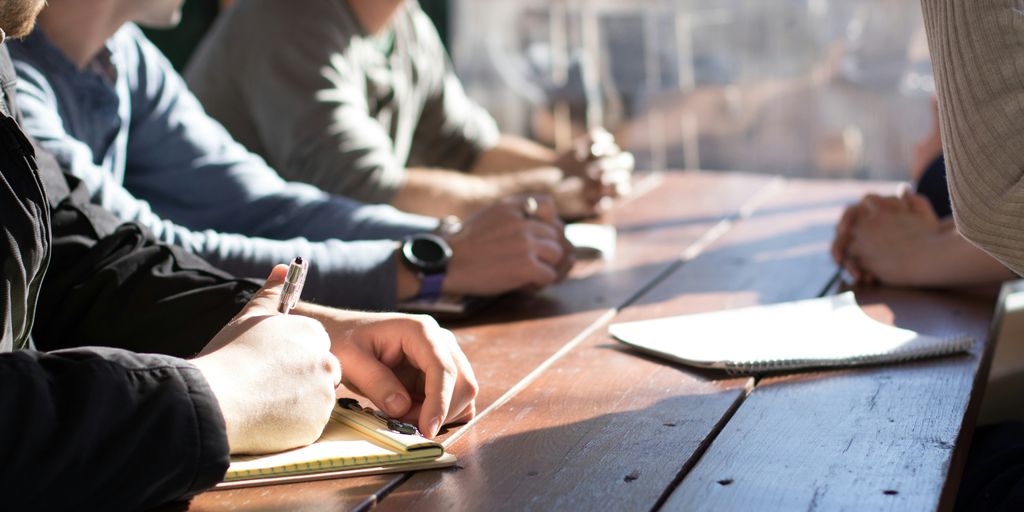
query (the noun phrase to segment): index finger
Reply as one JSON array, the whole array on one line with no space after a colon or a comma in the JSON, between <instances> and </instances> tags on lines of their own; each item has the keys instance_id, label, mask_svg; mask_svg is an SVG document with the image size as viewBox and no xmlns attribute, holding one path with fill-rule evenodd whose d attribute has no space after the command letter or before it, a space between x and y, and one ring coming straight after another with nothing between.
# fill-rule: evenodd
<instances>
[{"instance_id":1,"label":"index finger","mask_svg":"<svg viewBox=\"0 0 1024 512\"><path fill-rule=\"evenodd\" d=\"M430 330L426 333L429 338L416 343L406 351L412 360L411 362L424 373L424 397L418 421L421 432L428 438L435 437L448 416L457 378L457 367L450 354L444 349L448 346L447 342L435 338L450 333L439 328Z\"/></svg>"}]
</instances>

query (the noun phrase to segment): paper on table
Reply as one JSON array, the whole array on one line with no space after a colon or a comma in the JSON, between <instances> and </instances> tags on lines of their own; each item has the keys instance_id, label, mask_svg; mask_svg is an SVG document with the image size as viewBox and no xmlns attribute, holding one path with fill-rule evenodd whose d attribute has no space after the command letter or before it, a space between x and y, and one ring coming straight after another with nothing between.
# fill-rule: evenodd
<instances>
[{"instance_id":1,"label":"paper on table","mask_svg":"<svg viewBox=\"0 0 1024 512\"><path fill-rule=\"evenodd\" d=\"M565 225L565 236L576 249L579 256L584 257L600 257L608 261L614 260L616 249L617 233L614 226L599 224L574 223Z\"/></svg>"},{"instance_id":2,"label":"paper on table","mask_svg":"<svg viewBox=\"0 0 1024 512\"><path fill-rule=\"evenodd\" d=\"M377 463L390 460L401 460L400 452L375 444L351 429L341 429L331 432L325 432L324 436L314 444L298 449L272 455L241 457L233 458L230 471L243 474L246 472L266 468L282 468L331 460L344 453L343 458L354 461L371 460ZM347 465L359 466L359 463L351 463Z\"/></svg>"},{"instance_id":3,"label":"paper on table","mask_svg":"<svg viewBox=\"0 0 1024 512\"><path fill-rule=\"evenodd\" d=\"M857 304L851 291L836 296L772 305L611 325L608 330L615 338L628 345L652 354L689 365L738 371L763 371L826 366L843 366L900 361L966 351L972 346L973 340L967 337L939 338L880 323L867 316Z\"/></svg>"}]
</instances>

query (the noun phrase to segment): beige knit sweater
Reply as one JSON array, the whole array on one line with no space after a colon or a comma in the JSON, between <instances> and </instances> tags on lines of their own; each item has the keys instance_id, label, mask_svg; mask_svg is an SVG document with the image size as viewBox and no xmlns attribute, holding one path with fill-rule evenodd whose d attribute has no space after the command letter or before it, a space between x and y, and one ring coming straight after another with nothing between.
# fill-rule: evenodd
<instances>
[{"instance_id":1,"label":"beige knit sweater","mask_svg":"<svg viewBox=\"0 0 1024 512\"><path fill-rule=\"evenodd\" d=\"M948 169L950 189L956 223L962 235L1019 274L1024 274L1024 0L922 0L922 4L939 97L942 138Z\"/></svg>"}]
</instances>

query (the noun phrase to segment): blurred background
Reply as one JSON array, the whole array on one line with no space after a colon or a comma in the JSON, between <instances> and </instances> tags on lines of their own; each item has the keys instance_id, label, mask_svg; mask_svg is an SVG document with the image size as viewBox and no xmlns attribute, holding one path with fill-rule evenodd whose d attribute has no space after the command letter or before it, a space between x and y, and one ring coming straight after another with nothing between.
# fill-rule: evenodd
<instances>
[{"instance_id":1,"label":"blurred background","mask_svg":"<svg viewBox=\"0 0 1024 512\"><path fill-rule=\"evenodd\" d=\"M932 130L931 98L934 88L918 0L420 0L444 38L468 93L494 115L502 129L561 147L590 126L606 126L638 159L638 168L726 170L826 178L909 179L916 144ZM175 31L149 33L180 67L225 1L187 0L184 23Z\"/></svg>"}]
</instances>

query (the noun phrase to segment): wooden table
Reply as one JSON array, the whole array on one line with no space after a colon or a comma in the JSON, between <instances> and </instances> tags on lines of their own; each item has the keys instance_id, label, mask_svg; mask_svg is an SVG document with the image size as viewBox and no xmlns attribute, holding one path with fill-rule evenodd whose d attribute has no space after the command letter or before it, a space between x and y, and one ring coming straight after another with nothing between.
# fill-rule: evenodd
<instances>
[{"instance_id":1,"label":"wooden table","mask_svg":"<svg viewBox=\"0 0 1024 512\"><path fill-rule=\"evenodd\" d=\"M384 510L648 510L934 509L951 507L986 378L991 349L986 335L995 300L948 293L885 289L858 290L858 302L876 319L933 334L971 334L978 342L970 354L903 365L802 373L760 379L697 371L632 353L618 346L607 334L608 323L815 297L835 291L836 268L827 255L835 223L843 207L869 191L892 192L894 184L796 180L731 173L674 172L647 176L638 183L638 191L603 219L619 229L618 255L612 262L592 261L579 264L569 280L538 295L504 297L471 322L452 325L482 382L477 419L440 437L460 461L456 469L211 492L192 500L189 510L283 510L316 511L378 507Z\"/></svg>"}]
</instances>

